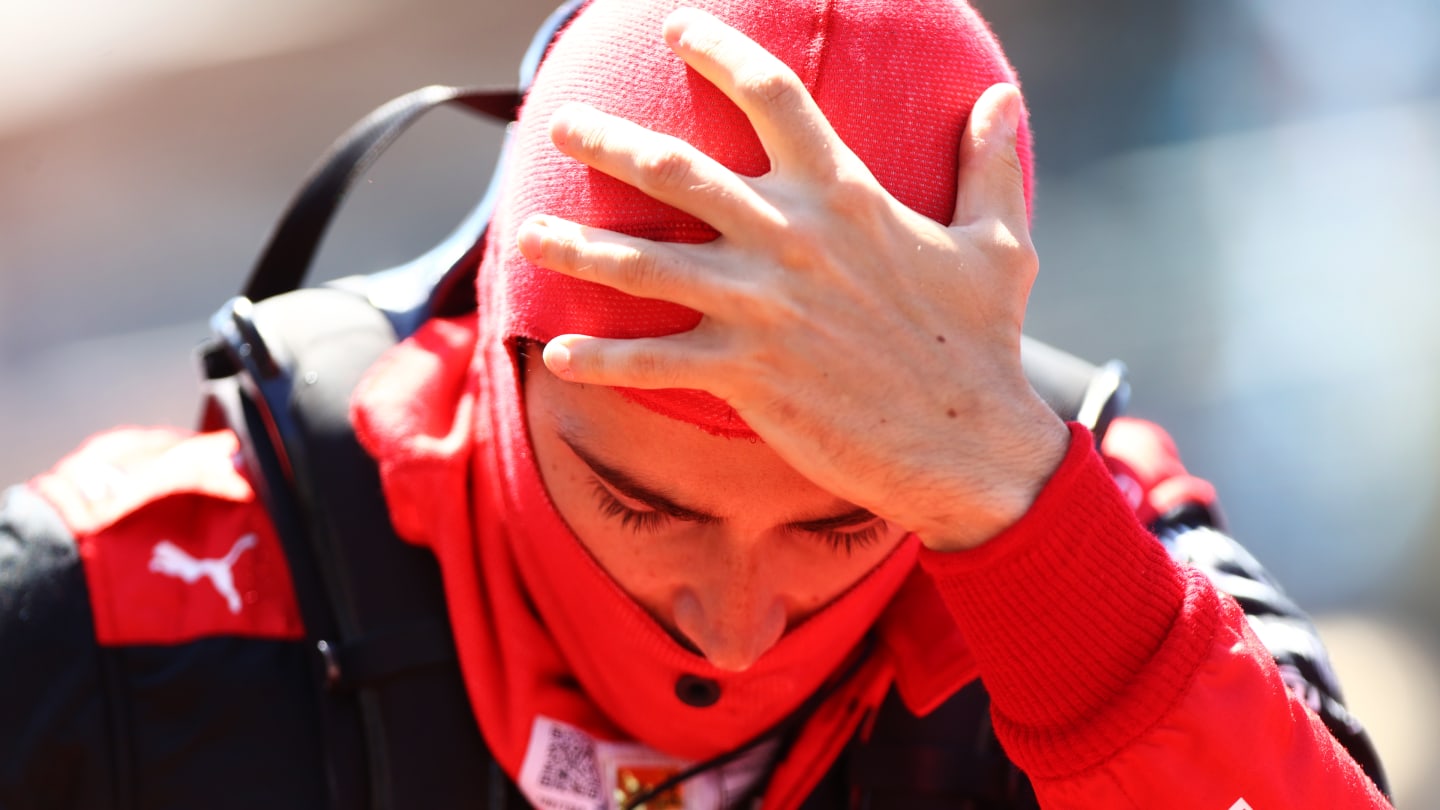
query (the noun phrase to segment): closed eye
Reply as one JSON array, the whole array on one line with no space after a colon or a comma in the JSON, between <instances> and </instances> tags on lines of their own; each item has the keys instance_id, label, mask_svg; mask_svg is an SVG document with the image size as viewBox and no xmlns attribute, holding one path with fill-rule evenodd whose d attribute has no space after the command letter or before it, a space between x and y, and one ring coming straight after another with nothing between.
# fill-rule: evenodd
<instances>
[{"instance_id":1,"label":"closed eye","mask_svg":"<svg viewBox=\"0 0 1440 810\"><path fill-rule=\"evenodd\" d=\"M594 479L592 488L602 514L609 518L618 520L623 528L629 529L637 533L657 531L672 520L671 516L657 510L638 510L627 506L619 500L602 484Z\"/></svg>"},{"instance_id":2,"label":"closed eye","mask_svg":"<svg viewBox=\"0 0 1440 810\"><path fill-rule=\"evenodd\" d=\"M881 539L886 524L878 518L867 524L853 529L824 529L817 531L790 526L790 531L815 537L828 545L836 552L843 552L848 556L856 550L870 546Z\"/></svg>"},{"instance_id":3,"label":"closed eye","mask_svg":"<svg viewBox=\"0 0 1440 810\"><path fill-rule=\"evenodd\" d=\"M793 524L786 527L787 531L817 539L837 552L843 552L848 556L855 550L869 546L880 540L886 523L872 515L870 521L855 528L828 528L842 520L853 525L853 516L845 516L839 519L818 521L813 524ZM619 521L621 527L638 534L657 532L673 521L700 523L716 522L714 518L689 519L674 516L658 510L632 508L621 501L596 478L592 483L592 491L600 511L605 517Z\"/></svg>"}]
</instances>

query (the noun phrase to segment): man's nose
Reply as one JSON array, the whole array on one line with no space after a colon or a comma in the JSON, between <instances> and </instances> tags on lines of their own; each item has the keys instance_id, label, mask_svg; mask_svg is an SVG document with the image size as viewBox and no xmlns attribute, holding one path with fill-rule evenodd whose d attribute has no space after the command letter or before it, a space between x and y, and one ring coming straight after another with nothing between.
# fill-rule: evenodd
<instances>
[{"instance_id":1,"label":"man's nose","mask_svg":"<svg viewBox=\"0 0 1440 810\"><path fill-rule=\"evenodd\" d=\"M677 594L674 604L674 619L677 629L695 645L711 664L723 670L742 671L753 665L761 655L777 643L785 631L787 614L784 602L774 585L772 576L751 548L715 564Z\"/></svg>"}]
</instances>

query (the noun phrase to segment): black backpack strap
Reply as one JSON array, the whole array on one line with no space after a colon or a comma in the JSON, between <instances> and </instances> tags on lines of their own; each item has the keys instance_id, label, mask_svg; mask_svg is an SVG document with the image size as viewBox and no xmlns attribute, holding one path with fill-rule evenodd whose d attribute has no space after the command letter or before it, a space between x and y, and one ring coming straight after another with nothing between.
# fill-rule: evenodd
<instances>
[{"instance_id":1,"label":"black backpack strap","mask_svg":"<svg viewBox=\"0 0 1440 810\"><path fill-rule=\"evenodd\" d=\"M521 98L515 89L493 90L432 85L406 94L373 111L338 139L317 164L287 208L245 284L242 295L252 301L259 301L300 287L335 213L355 183L399 136L423 115L441 106L454 106L505 121L513 120Z\"/></svg>"},{"instance_id":2,"label":"black backpack strap","mask_svg":"<svg viewBox=\"0 0 1440 810\"><path fill-rule=\"evenodd\" d=\"M232 428L240 438L242 458L285 546L307 635L315 648L314 678L321 691L321 719L331 807L353 808L526 806L483 744L460 675L438 567L430 553L400 541L391 525L374 462L357 444L348 415L350 395L363 374L381 353L435 314L452 314L474 305L472 270L482 247L498 177L480 204L445 242L408 265L372 275L339 280L326 289L299 289L333 216L352 185L402 132L428 111L450 104L510 122L549 44L586 0L569 0L543 24L522 64L519 91L426 87L379 108L341 137L319 163L286 210L243 290L212 319L213 337L198 351L205 389L202 429Z\"/></svg>"},{"instance_id":3,"label":"black backpack strap","mask_svg":"<svg viewBox=\"0 0 1440 810\"><path fill-rule=\"evenodd\" d=\"M807 799L801 810L832 810L836 808L883 810L1038 810L1038 804L1028 778L1005 755L992 729L989 696L978 679L960 690L932 713L922 718L911 714L893 689L878 710L868 739L853 739L814 792Z\"/></svg>"},{"instance_id":4,"label":"black backpack strap","mask_svg":"<svg viewBox=\"0 0 1440 810\"><path fill-rule=\"evenodd\" d=\"M1038 803L1027 777L1006 756L992 728L989 695L978 680L967 685L929 715L920 718L910 713L894 689L880 708L869 739L850 746L848 764L852 794L866 798L860 806L879 808L939 808L970 807L979 810L1038 810Z\"/></svg>"},{"instance_id":5,"label":"black backpack strap","mask_svg":"<svg viewBox=\"0 0 1440 810\"><path fill-rule=\"evenodd\" d=\"M540 25L522 61L517 87L495 89L430 86L408 93L374 110L335 141L312 170L281 217L243 289L242 295L255 302L301 287L327 229L352 186L404 131L427 112L448 105L481 114L505 124L516 120L518 110L551 43L589 0L566 0ZM472 242L478 239L489 216L471 217L466 224L478 222L481 230L469 234Z\"/></svg>"},{"instance_id":6,"label":"black backpack strap","mask_svg":"<svg viewBox=\"0 0 1440 810\"><path fill-rule=\"evenodd\" d=\"M322 695L322 725L333 807L455 806L487 792L493 773L459 673L438 567L429 552L400 541L390 523L375 464L356 442L348 416L350 393L369 365L396 340L390 321L364 298L342 289L304 289L252 305L241 297L231 302L215 318L216 337L201 354L208 382L207 427L229 426L241 435L244 457L286 549L307 634L315 649L314 677Z\"/></svg>"}]
</instances>

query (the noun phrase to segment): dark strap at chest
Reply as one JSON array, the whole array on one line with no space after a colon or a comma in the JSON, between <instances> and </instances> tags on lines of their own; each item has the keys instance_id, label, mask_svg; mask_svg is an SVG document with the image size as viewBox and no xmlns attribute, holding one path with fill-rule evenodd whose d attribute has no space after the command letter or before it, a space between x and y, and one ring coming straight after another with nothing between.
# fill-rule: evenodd
<instances>
[{"instance_id":1,"label":"dark strap at chest","mask_svg":"<svg viewBox=\"0 0 1440 810\"><path fill-rule=\"evenodd\" d=\"M994 733L989 716L989 697L978 680L964 688L930 715L918 717L910 713L893 690L882 705L868 740L853 740L803 806L803 810L847 808L858 810L1031 810L1039 807L1027 777L1006 757Z\"/></svg>"}]
</instances>

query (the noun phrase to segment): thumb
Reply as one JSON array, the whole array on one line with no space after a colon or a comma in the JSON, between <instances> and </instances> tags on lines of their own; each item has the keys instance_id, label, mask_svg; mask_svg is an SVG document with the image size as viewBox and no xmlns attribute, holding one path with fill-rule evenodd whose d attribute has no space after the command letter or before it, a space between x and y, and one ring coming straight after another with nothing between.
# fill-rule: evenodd
<instances>
[{"instance_id":1,"label":"thumb","mask_svg":"<svg viewBox=\"0 0 1440 810\"><path fill-rule=\"evenodd\" d=\"M961 141L956 205L953 225L961 225L987 218L997 218L1017 234L1029 230L1024 188L1024 174L1016 148L1018 131L1023 105L1018 88L1008 82L990 86L975 103Z\"/></svg>"}]
</instances>

